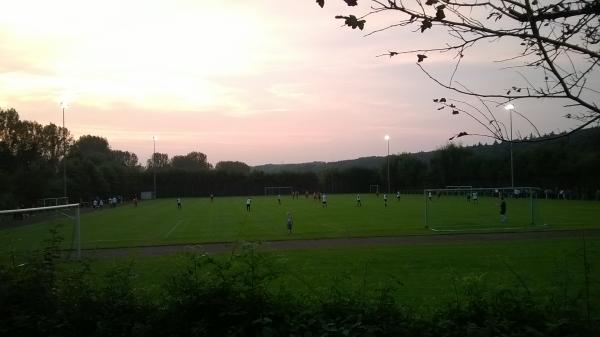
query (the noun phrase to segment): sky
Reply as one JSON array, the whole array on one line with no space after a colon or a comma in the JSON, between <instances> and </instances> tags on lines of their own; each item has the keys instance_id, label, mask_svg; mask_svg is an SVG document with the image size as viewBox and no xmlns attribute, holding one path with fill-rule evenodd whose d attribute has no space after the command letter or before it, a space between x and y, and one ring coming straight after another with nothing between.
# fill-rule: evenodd
<instances>
[{"instance_id":1,"label":"sky","mask_svg":"<svg viewBox=\"0 0 600 337\"><path fill-rule=\"evenodd\" d=\"M113 149L135 152L143 165L151 155L156 136L156 151L172 156L197 151L205 153L212 164L225 160L239 160L251 165L345 160L366 156L381 156L387 153L386 133L390 136L390 153L425 151L436 149L448 143L448 138L461 131L481 131L475 122L463 116L453 116L446 110L439 111L431 98L450 96L449 92L436 85L419 70L413 57L374 57L389 50L416 49L443 37L434 33L427 35L395 30L364 37L366 33L390 23L395 17L382 15L368 20L365 31L352 30L333 18L338 14L362 14L368 11L370 3L363 0L358 8L349 8L340 0L328 0L323 10L312 0L242 0L220 1L198 0L89 0L20 0L3 4L0 16L0 108L15 108L24 120L61 124L63 108L66 126L75 138L89 134L105 137ZM464 60L457 78L475 89L514 83L517 74L488 61L505 56L505 49L501 47L472 52ZM534 102L518 106L544 133L570 127L557 105L543 106ZM446 77L452 67L448 56L437 55L426 60L428 69ZM513 127L529 135L527 123L516 118ZM473 137L460 139L467 144L488 140ZM503 121L508 116L500 107L496 112Z\"/></svg>"}]
</instances>

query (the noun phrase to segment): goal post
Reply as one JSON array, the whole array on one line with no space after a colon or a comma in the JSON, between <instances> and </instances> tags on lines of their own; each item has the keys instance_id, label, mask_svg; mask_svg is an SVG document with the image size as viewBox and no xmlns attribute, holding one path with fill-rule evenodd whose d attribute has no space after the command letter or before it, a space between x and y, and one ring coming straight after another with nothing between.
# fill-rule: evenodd
<instances>
[{"instance_id":1,"label":"goal post","mask_svg":"<svg viewBox=\"0 0 600 337\"><path fill-rule=\"evenodd\" d=\"M542 190L535 187L508 187L476 188L469 186L452 186L451 188L431 189L424 189L424 223L426 228L435 231L445 232L468 231L484 231L505 230L530 229L539 226L546 226L542 219L538 199L542 194ZM505 217L501 216L502 201L504 201Z\"/></svg>"},{"instance_id":2,"label":"goal post","mask_svg":"<svg viewBox=\"0 0 600 337\"><path fill-rule=\"evenodd\" d=\"M379 192L379 185L375 184L371 184L370 186L369 184L369 193L374 193L378 194Z\"/></svg>"},{"instance_id":3,"label":"goal post","mask_svg":"<svg viewBox=\"0 0 600 337\"><path fill-rule=\"evenodd\" d=\"M445 189L447 194L460 194L464 195L468 193L471 193L473 186L467 185L449 185L445 187Z\"/></svg>"},{"instance_id":4,"label":"goal post","mask_svg":"<svg viewBox=\"0 0 600 337\"><path fill-rule=\"evenodd\" d=\"M68 199L68 197L53 197L51 198L47 198L39 199L37 202L37 207L43 207L54 206L65 205L69 204Z\"/></svg>"},{"instance_id":5,"label":"goal post","mask_svg":"<svg viewBox=\"0 0 600 337\"><path fill-rule=\"evenodd\" d=\"M50 226L59 226L61 235L65 236L66 241L71 240L69 250L75 252L77 259L81 259L81 235L80 206L78 203L52 206L18 209L6 210L0 210L0 243L6 246L13 242L17 242L19 248L26 250L35 247L37 241L46 236ZM66 218L73 221L72 230L69 232L69 226L65 224L64 219Z\"/></svg>"},{"instance_id":6,"label":"goal post","mask_svg":"<svg viewBox=\"0 0 600 337\"><path fill-rule=\"evenodd\" d=\"M293 191L293 187L291 186L265 186L264 189L265 196L272 195L292 195Z\"/></svg>"}]
</instances>

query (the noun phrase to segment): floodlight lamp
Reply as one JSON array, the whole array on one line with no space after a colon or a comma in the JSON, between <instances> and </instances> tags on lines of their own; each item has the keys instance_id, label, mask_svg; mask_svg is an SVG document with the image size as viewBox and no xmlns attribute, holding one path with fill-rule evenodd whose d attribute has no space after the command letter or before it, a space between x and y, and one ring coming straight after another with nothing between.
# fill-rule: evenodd
<instances>
[{"instance_id":1,"label":"floodlight lamp","mask_svg":"<svg viewBox=\"0 0 600 337\"><path fill-rule=\"evenodd\" d=\"M66 93L61 94L59 98L59 101L61 108L68 108L73 100L73 95L68 92L64 92Z\"/></svg>"},{"instance_id":2,"label":"floodlight lamp","mask_svg":"<svg viewBox=\"0 0 600 337\"><path fill-rule=\"evenodd\" d=\"M385 135L384 139L387 141L389 141L390 137L389 135Z\"/></svg>"},{"instance_id":3,"label":"floodlight lamp","mask_svg":"<svg viewBox=\"0 0 600 337\"><path fill-rule=\"evenodd\" d=\"M506 111L507 110L511 110L515 109L514 105L509 103L510 104L508 104L504 107Z\"/></svg>"}]
</instances>

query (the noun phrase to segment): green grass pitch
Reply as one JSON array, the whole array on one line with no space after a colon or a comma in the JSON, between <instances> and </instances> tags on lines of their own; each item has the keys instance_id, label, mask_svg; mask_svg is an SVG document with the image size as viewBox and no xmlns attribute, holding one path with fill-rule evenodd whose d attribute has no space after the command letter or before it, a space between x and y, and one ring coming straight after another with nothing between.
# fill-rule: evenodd
<instances>
[{"instance_id":1,"label":"green grass pitch","mask_svg":"<svg viewBox=\"0 0 600 337\"><path fill-rule=\"evenodd\" d=\"M362 195L362 207L356 207L355 195L330 195L327 209L312 199L284 197L280 206L276 197L253 197L251 212L246 212L245 197L215 198L214 203L207 198L182 198L183 209L178 210L175 199L163 199L141 202L138 207L128 204L117 207L83 212L81 216L81 239L83 248L126 247L133 246L237 241L244 240L283 240L290 239L423 234L434 234L424 226L425 203L422 195L406 195L398 202L393 195L385 208L381 195L378 199L373 195ZM458 197L442 197L431 202L428 208L430 227L461 231L475 228L490 231L502 230L506 228L535 229L540 228L529 224L528 199L515 200L507 199L509 223L501 224L498 212L498 199L482 198L477 206ZM538 200L536 206L548 228L569 228L600 227L597 218L600 213L600 203L591 201ZM38 247L41 241L47 237L50 227L57 226L68 248L72 241L73 222L64 217L50 222L0 229L0 250L14 249L21 250ZM294 215L294 229L292 234L288 234L285 226L287 211Z\"/></svg>"},{"instance_id":2,"label":"green grass pitch","mask_svg":"<svg viewBox=\"0 0 600 337\"><path fill-rule=\"evenodd\" d=\"M366 286L367 296L377 296L377 290L387 284L397 285L397 299L402 303L425 309L453 301L464 294L473 285L489 290L500 288L519 288L526 284L535 296L577 294L584 284L583 241L577 238L570 239L520 240L509 242L453 242L436 244L366 247L354 247L266 252L265 256L280 275L270 287L275 293L279 287L295 292L298 296L319 297L327 296L331 287L359 290ZM114 266L132 265L135 276L135 286L140 290L152 293L160 293L162 284L186 265L187 258L183 254L154 257L138 257L132 262L131 258L99 259L93 264L96 275L102 275ZM591 261L590 278L597 280L600 276L600 266L595 262L600 260L600 239L596 237L586 239L587 257ZM600 308L600 283L594 282L590 288L590 297L595 299L593 304L595 308ZM229 254L221 254L219 258L228 258Z\"/></svg>"},{"instance_id":3,"label":"green grass pitch","mask_svg":"<svg viewBox=\"0 0 600 337\"><path fill-rule=\"evenodd\" d=\"M461 286L474 280L491 289L497 286L520 286L510 265L534 292L562 291L561 283L568 276L569 292L578 291L583 281L582 240L575 239L519 240L512 242L463 242L398 246L356 247L269 252L265 253L281 268L282 273L273 286L293 289L301 296L324 296L331 286L376 289L386 283L399 281L399 300L415 306L431 306L453 300ZM253 240L270 240L359 236L425 234L432 235L440 233L425 228L423 195L402 196L400 201L391 198L386 209L380 196L362 195L363 207L356 207L355 195L330 195L328 208L324 210L319 202L302 198L295 200L285 196L280 207L275 197L253 197L251 213L245 210L245 197L216 198L212 204L208 198L183 198L183 209L177 210L175 198L141 202L137 208L130 204L101 210L83 212L81 216L82 242L84 248ZM538 200L538 208L547 227L529 226L525 200L508 200L509 226L525 229L599 228L600 202L591 201ZM500 223L497 200L481 200L477 206L467 202L463 198L443 197L430 203L430 220L432 227L454 230L474 230L499 231L508 226ZM48 237L48 230L56 225L65 238L64 247L70 246L73 227L71 220L63 218L50 222L0 229L0 250L5 258L7 250L28 250L40 247L42 240ZM171 255L156 257L137 257L134 263L136 286L143 291L159 291L160 284L185 263L185 256ZM91 265L98 276L115 264L130 263L130 259L99 259ZM586 244L590 261L597 261L600 254L600 240L591 237ZM285 223L287 211L294 213L294 234L287 234ZM599 269L593 264L590 275L597 279ZM590 289L595 296L600 290L595 286Z\"/></svg>"}]
</instances>

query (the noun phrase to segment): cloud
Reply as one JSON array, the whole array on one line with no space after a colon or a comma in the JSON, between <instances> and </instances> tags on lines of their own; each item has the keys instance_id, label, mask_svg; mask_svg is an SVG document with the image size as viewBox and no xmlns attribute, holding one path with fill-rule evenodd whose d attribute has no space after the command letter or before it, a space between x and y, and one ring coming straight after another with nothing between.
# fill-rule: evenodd
<instances>
[{"instance_id":1,"label":"cloud","mask_svg":"<svg viewBox=\"0 0 600 337\"><path fill-rule=\"evenodd\" d=\"M278 83L271 86L268 90L268 92L276 96L281 98L296 99L301 98L307 96L307 93L302 92L301 88L302 84L292 83Z\"/></svg>"}]
</instances>

